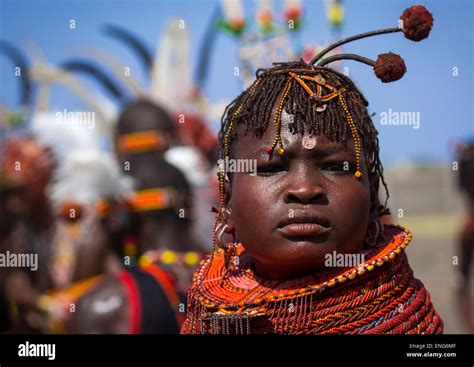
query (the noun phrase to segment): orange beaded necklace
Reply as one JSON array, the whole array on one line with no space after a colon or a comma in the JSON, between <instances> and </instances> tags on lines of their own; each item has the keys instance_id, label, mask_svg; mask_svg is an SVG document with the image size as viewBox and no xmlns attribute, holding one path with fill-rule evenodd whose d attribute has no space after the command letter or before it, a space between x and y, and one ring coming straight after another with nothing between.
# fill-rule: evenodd
<instances>
[{"instance_id":1,"label":"orange beaded necklace","mask_svg":"<svg viewBox=\"0 0 474 367\"><path fill-rule=\"evenodd\" d=\"M382 239L372 248L364 250L366 260L358 266L347 268L332 268L300 278L283 282L263 279L254 274L251 259L240 244L238 248L239 266L226 274L225 261L223 251L219 250L205 261L195 275L189 302L187 321L183 329L183 333L209 333L213 334L242 333L358 333L397 332L418 332L433 333L442 331L442 322L430 303L428 294L421 283L414 277L403 251L413 237L407 229L396 226L387 226ZM400 311L411 308L415 310L409 313Z\"/></svg>"}]
</instances>

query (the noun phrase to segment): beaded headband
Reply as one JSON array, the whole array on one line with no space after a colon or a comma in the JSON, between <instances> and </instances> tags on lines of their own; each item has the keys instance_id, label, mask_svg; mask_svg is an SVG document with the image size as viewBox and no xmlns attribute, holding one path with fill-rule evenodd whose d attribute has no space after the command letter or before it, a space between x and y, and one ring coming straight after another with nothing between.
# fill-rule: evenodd
<instances>
[{"instance_id":1,"label":"beaded headband","mask_svg":"<svg viewBox=\"0 0 474 367\"><path fill-rule=\"evenodd\" d=\"M156 131L151 130L147 131L143 131L137 132L121 135L118 139L117 145L120 152L134 153L138 153L143 152L154 150L165 150L169 144L167 139L163 135Z\"/></svg>"},{"instance_id":2,"label":"beaded headband","mask_svg":"<svg viewBox=\"0 0 474 367\"><path fill-rule=\"evenodd\" d=\"M135 212L140 212L167 209L176 207L177 202L179 202L179 196L176 190L172 187L164 187L162 188L155 188L140 190L133 193L122 205L129 208ZM75 222L81 219L83 213L84 205L76 201L71 200L62 202L58 209L58 215L62 218L70 222ZM101 199L94 204L94 210L101 219L108 213L111 208L111 203L105 199Z\"/></svg>"},{"instance_id":3,"label":"beaded headband","mask_svg":"<svg viewBox=\"0 0 474 367\"><path fill-rule=\"evenodd\" d=\"M132 197L129 198L129 203L133 211L138 212L166 209L169 208L174 208L177 200L177 194L176 190L172 187L165 187L161 188L155 188L140 190L134 193Z\"/></svg>"}]
</instances>

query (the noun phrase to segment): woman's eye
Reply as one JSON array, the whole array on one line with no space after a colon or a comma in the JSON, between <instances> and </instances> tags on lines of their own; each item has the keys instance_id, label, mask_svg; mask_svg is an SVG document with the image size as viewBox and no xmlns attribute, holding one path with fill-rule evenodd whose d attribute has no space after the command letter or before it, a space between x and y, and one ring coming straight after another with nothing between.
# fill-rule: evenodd
<instances>
[{"instance_id":1,"label":"woman's eye","mask_svg":"<svg viewBox=\"0 0 474 367\"><path fill-rule=\"evenodd\" d=\"M322 166L322 169L327 171L338 172L349 172L350 170L350 166L349 162L345 161L343 162L341 162L329 163Z\"/></svg>"},{"instance_id":2,"label":"woman's eye","mask_svg":"<svg viewBox=\"0 0 474 367\"><path fill-rule=\"evenodd\" d=\"M276 165L265 165L267 166L263 166L257 167L257 174L262 175L266 175L278 173L284 171L284 169L282 166Z\"/></svg>"}]
</instances>

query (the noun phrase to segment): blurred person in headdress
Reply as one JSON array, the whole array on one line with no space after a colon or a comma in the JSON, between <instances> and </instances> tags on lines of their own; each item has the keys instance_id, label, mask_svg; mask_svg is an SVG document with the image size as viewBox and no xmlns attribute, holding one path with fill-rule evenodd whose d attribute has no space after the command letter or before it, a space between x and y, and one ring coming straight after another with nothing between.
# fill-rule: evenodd
<instances>
[{"instance_id":1,"label":"blurred person in headdress","mask_svg":"<svg viewBox=\"0 0 474 367\"><path fill-rule=\"evenodd\" d=\"M148 100L142 99L129 105L123 110L117 123L115 147L122 168L135 179L135 190L128 201L130 225L127 234L123 239L121 252L125 268L118 276L107 277L90 293L79 300L77 309L69 325L69 332L90 333L176 333L184 320L186 302L185 293L191 283L193 274L203 256L200 247L193 234L194 209L192 188L181 171L167 161L165 157L176 133L176 126L163 108Z\"/></svg>"},{"instance_id":2,"label":"blurred person in headdress","mask_svg":"<svg viewBox=\"0 0 474 367\"><path fill-rule=\"evenodd\" d=\"M191 229L193 216L192 211L192 196L190 188L183 174L155 152L130 159L130 172L135 181L135 191L128 200L130 226L124 241L123 261L125 268L119 274L105 278L88 294L78 300L77 307L68 326L68 331L76 333L176 333L184 320L185 303L184 292L190 284L193 273L202 257L192 236Z\"/></svg>"},{"instance_id":3,"label":"blurred person in headdress","mask_svg":"<svg viewBox=\"0 0 474 367\"><path fill-rule=\"evenodd\" d=\"M31 256L37 260L34 272L26 268L2 263L0 270L0 292L6 301L0 311L9 321L7 328L13 332L38 331L38 319L33 312L35 299L39 292L48 287L49 280L44 266L47 260L54 219L45 190L53 169L57 163L50 146L39 141L27 126L30 117L31 93L31 84L28 61L22 50L11 43L0 40L0 54L7 57L15 67L15 72L21 71L19 81L19 101L13 106L2 106L0 113L0 250L2 261L10 257Z\"/></svg>"},{"instance_id":4,"label":"blurred person in headdress","mask_svg":"<svg viewBox=\"0 0 474 367\"><path fill-rule=\"evenodd\" d=\"M162 150L166 150L165 158L183 172L191 184L195 200L197 213L193 230L202 243L209 243L209 232L212 227L212 218L209 214L209 208L217 203L217 183L212 171L216 158L217 140L211 131L208 120L220 115L221 111L214 113L215 105L208 102L203 91L209 67L209 62L216 34L214 22L215 13L201 43L194 81L190 77L188 30L179 26L179 21L175 19L170 21L158 43L155 58L144 42L137 36L122 27L114 25L107 25L103 28L105 34L119 41L131 50L145 68L145 72L150 78L149 89L142 88L130 75L123 77L124 66L112 56L103 51L88 50L93 59L70 59L62 64L64 69L72 72L85 73L95 78L104 88L120 92L115 94L122 109L118 121L129 119L132 114L136 116L141 109L140 118L145 119L150 118L152 110L162 121L160 126L154 125L152 120L135 131L135 135L124 137L121 144L156 144ZM156 128L160 130L158 134L150 132Z\"/></svg>"},{"instance_id":5,"label":"blurred person in headdress","mask_svg":"<svg viewBox=\"0 0 474 367\"><path fill-rule=\"evenodd\" d=\"M99 165L101 160L91 157L87 150L78 151L63 162L52 187L51 195L57 211L61 214L50 268L57 287L41 297L39 304L49 315L48 332L177 332L185 310L178 311L185 304L184 291L189 285L194 271L201 257L192 235L191 190L183 174L165 160L164 154L176 138L176 125L162 108L145 98L126 105L118 120L115 137L115 147L121 170L135 178L135 192L121 201L126 203L113 215L107 215L99 222L78 199L88 199L87 206L94 206L90 202L102 202L100 193L113 193L113 183L121 182L114 172ZM115 250L116 258L120 260L119 269L107 278L105 254L110 249ZM37 123L45 141L54 138L41 123ZM123 323L116 320L117 314L122 316ZM112 298L104 303L104 294ZM90 263L81 262L85 255ZM67 312L72 305L75 312ZM122 222L117 228L113 228L117 222ZM105 304L109 305L105 310L100 308ZM141 315L141 319L137 318L132 315Z\"/></svg>"},{"instance_id":6,"label":"blurred person in headdress","mask_svg":"<svg viewBox=\"0 0 474 367\"><path fill-rule=\"evenodd\" d=\"M113 242L120 238L127 223L120 205L132 192L132 180L121 172L120 168L112 155L98 150L81 150L69 153L66 159L55 173L49 192L56 218L55 232L48 264L48 270L52 279L53 286L38 299L38 307L46 313L47 321L44 327L47 332L64 332L64 325L74 310L76 301L91 290L106 274L114 274L120 271L122 263L113 249Z\"/></svg>"},{"instance_id":7,"label":"blurred person in headdress","mask_svg":"<svg viewBox=\"0 0 474 367\"><path fill-rule=\"evenodd\" d=\"M4 289L11 305L11 314L14 321L13 331L41 331L43 325L42 318L36 304L40 294L54 286L65 285L65 282L58 282L57 272L50 272L48 265L54 252L54 237L58 217L52 207L47 187L54 169L64 170L63 161L73 149L79 150L97 148L100 144L100 134L107 134L108 129L104 123L108 116L102 98L93 97L81 83L68 73L57 69L38 56L31 62L17 46L5 41L0 41L0 52L6 55L21 72L20 107L2 110L1 117L2 135L6 136L0 160L1 166L0 171L1 245L9 251L31 252L39 257L38 270L25 277L24 272L10 271L4 278ZM65 111L52 111L48 109L48 91L53 83L58 83L72 90L94 110L91 121L82 121L83 111L77 114ZM37 83L38 94L34 105L31 99L31 83Z\"/></svg>"}]
</instances>

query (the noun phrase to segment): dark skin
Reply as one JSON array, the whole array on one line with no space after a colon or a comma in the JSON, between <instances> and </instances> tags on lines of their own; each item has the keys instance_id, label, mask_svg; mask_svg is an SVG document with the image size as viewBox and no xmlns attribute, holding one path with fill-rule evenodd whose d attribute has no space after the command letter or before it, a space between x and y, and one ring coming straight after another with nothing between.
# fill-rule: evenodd
<instances>
[{"instance_id":1,"label":"dark skin","mask_svg":"<svg viewBox=\"0 0 474 367\"><path fill-rule=\"evenodd\" d=\"M100 274L114 271L115 266L109 266L120 261L117 257L111 250L111 244L107 234L109 229L107 226L94 211L94 208L88 207L84 207L84 213L80 221L83 231L78 241L74 241L71 245L77 247L73 269L71 269L71 277L68 281L68 284L63 284L53 277L54 286L59 287L64 287L81 280ZM58 241L65 240L64 236L71 236L69 232L64 232L64 226L71 225L63 218L58 218L56 226L56 231L55 245L58 246ZM49 265L53 275L52 261Z\"/></svg>"},{"instance_id":2,"label":"dark skin","mask_svg":"<svg viewBox=\"0 0 474 367\"><path fill-rule=\"evenodd\" d=\"M86 295L78 300L75 314L71 315L67 324L67 328L68 332L84 334L126 334L129 329L129 313L127 299L127 295L121 283L114 278L107 278Z\"/></svg>"},{"instance_id":3,"label":"dark skin","mask_svg":"<svg viewBox=\"0 0 474 367\"><path fill-rule=\"evenodd\" d=\"M253 258L257 275L274 280L286 280L309 274L324 266L325 255L334 251L338 253L352 253L358 250L363 244L371 216L375 216L375 210L378 206L378 186L374 177L369 177L365 159L362 153L361 165L363 175L360 180L354 177L355 167L355 158L353 140L348 140L342 143L333 142L324 135L315 136L316 146L310 150L303 147L301 134L292 134L283 120L281 133L285 154L281 158L275 151L270 160L265 150L272 142L275 129L271 125L260 139L238 132L238 138L232 148L232 157L239 159L257 159L257 176L252 176L247 173L234 173L228 186L224 211L227 228L226 232L234 234L238 242L243 243L249 255ZM312 215L314 219L308 220L303 218L303 222L320 222L323 233L296 235L286 233L282 228L281 222L291 216L296 217ZM344 162L349 162L349 170L344 169Z\"/></svg>"}]
</instances>

